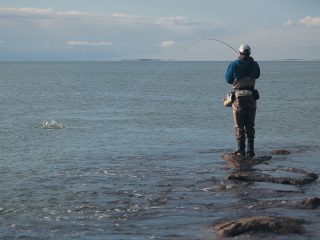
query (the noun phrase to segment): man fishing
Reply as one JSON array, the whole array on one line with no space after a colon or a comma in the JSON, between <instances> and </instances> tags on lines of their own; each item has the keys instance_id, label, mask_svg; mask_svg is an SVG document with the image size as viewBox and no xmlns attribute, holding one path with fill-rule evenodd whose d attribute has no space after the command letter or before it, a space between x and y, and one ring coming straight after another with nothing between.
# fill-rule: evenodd
<instances>
[{"instance_id":1,"label":"man fishing","mask_svg":"<svg viewBox=\"0 0 320 240\"><path fill-rule=\"evenodd\" d=\"M234 94L234 100L232 104L235 132L237 143L237 149L232 153L233 155L244 156L251 158L255 156L254 148L255 128L256 100L259 98L257 90L254 89L255 85L255 81L260 75L260 68L257 62L250 56L251 52L250 46L246 44L242 44L239 49L239 55L238 59L230 63L225 76L228 83L233 84ZM246 135L247 137L247 149L246 146Z\"/></svg>"}]
</instances>

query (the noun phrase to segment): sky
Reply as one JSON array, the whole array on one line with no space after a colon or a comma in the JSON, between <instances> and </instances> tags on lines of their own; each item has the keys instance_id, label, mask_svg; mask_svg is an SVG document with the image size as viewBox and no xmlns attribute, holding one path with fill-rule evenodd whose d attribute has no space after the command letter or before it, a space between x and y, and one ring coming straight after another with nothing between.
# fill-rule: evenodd
<instances>
[{"instance_id":1,"label":"sky","mask_svg":"<svg viewBox=\"0 0 320 240\"><path fill-rule=\"evenodd\" d=\"M213 40L200 41L193 45L192 44L201 39L217 39L231 46L237 50L242 43L248 43L252 49L252 56L258 60L303 59L320 59L320 1L316 0L179 0L0 0L0 61L108 61L128 59L152 59L210 61L230 60L236 57L236 53L225 45Z\"/></svg>"}]
</instances>

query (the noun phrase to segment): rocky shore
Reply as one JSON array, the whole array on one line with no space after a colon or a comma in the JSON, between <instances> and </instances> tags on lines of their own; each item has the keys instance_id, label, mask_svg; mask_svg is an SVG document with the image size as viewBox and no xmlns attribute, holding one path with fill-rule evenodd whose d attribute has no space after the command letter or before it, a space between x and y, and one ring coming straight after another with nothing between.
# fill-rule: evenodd
<instances>
[{"instance_id":1,"label":"rocky shore","mask_svg":"<svg viewBox=\"0 0 320 240\"><path fill-rule=\"evenodd\" d=\"M231 154L223 154L222 157L226 161L227 167L232 169L234 171L227 177L228 181L243 183L267 183L289 185L300 187L318 180L318 174L301 169L290 167L285 168L281 167L267 168L259 168L260 165L268 165L268 162L272 159L272 155L290 155L290 151L286 150L278 149L271 152L271 155L258 156L253 158L248 158L240 156L236 156ZM248 234L253 235L261 233L276 234L303 234L305 231L304 225L308 222L304 219L285 216L257 215L251 215L232 220L228 219L219 221L212 226L215 232L219 235L225 237L231 237L240 236L244 234ZM296 201L275 200L258 202L249 207L256 210L261 209L265 210L269 207L276 208L305 209L317 209L320 205L320 198L313 196ZM256 213L257 211L252 212Z\"/></svg>"}]
</instances>

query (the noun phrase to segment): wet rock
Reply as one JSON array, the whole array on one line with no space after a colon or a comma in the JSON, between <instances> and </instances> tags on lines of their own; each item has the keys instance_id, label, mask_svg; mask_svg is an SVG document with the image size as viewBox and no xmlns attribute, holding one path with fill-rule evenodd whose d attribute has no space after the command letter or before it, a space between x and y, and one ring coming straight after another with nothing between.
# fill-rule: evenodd
<instances>
[{"instance_id":1,"label":"wet rock","mask_svg":"<svg viewBox=\"0 0 320 240\"><path fill-rule=\"evenodd\" d=\"M305 171L301 169L293 168L288 168L282 171L297 173L301 176L295 177L277 177L257 171L257 170L253 169L253 166L263 163L267 162L269 160L273 158L267 155L265 156L260 156L252 158L247 158L247 157L230 154L225 154L221 157L227 161L228 166L231 167L236 168L236 172L228 176L228 180L236 180L250 182L266 182L282 184L295 185L300 186L315 181L318 177L318 175L314 173L310 173ZM273 170L279 170L278 168Z\"/></svg>"},{"instance_id":2,"label":"wet rock","mask_svg":"<svg viewBox=\"0 0 320 240\"><path fill-rule=\"evenodd\" d=\"M166 198L168 197L159 197L157 198L148 198L148 200L152 206L162 205L166 204L168 199Z\"/></svg>"},{"instance_id":3,"label":"wet rock","mask_svg":"<svg viewBox=\"0 0 320 240\"><path fill-rule=\"evenodd\" d=\"M304 207L311 209L315 209L319 207L320 205L320 198L314 197L311 197L307 198L303 200L302 200L300 204Z\"/></svg>"},{"instance_id":4,"label":"wet rock","mask_svg":"<svg viewBox=\"0 0 320 240\"><path fill-rule=\"evenodd\" d=\"M236 155L232 154L226 153L222 155L222 158L227 161L234 162L243 162L254 163L256 164L264 162L269 160L273 158L271 157L273 156L265 155L253 157L248 157Z\"/></svg>"},{"instance_id":5,"label":"wet rock","mask_svg":"<svg viewBox=\"0 0 320 240\"><path fill-rule=\"evenodd\" d=\"M283 217L261 216L254 216L252 217L247 217L236 220L229 221L219 224L213 226L214 230L220 235L226 237L232 237L240 235L246 233L260 233L258 232L267 233L273 233L282 234L295 233L300 234L304 232L304 228L301 226L304 222L303 220L294 218Z\"/></svg>"},{"instance_id":6,"label":"wet rock","mask_svg":"<svg viewBox=\"0 0 320 240\"><path fill-rule=\"evenodd\" d=\"M253 166L258 164L263 163L273 158L271 157L273 156L264 155L266 156L259 156L251 158L251 157L240 156L226 153L222 155L222 158L227 161L228 166L231 167L237 168L243 170L250 170Z\"/></svg>"},{"instance_id":7,"label":"wet rock","mask_svg":"<svg viewBox=\"0 0 320 240\"><path fill-rule=\"evenodd\" d=\"M318 175L314 173L309 173L305 171L300 169L290 168L285 171L297 173L301 174L302 177L276 177L258 172L254 171L239 171L232 174L228 176L228 179L231 180L247 181L252 182L267 182L281 184L297 185L300 186L310 183L314 181L318 178Z\"/></svg>"},{"instance_id":8,"label":"wet rock","mask_svg":"<svg viewBox=\"0 0 320 240\"><path fill-rule=\"evenodd\" d=\"M278 150L273 150L271 153L275 155L287 155L291 153L287 150L281 149L276 149Z\"/></svg>"},{"instance_id":9,"label":"wet rock","mask_svg":"<svg viewBox=\"0 0 320 240\"><path fill-rule=\"evenodd\" d=\"M298 201L282 200L260 201L255 201L250 204L252 205L247 206L248 209L263 210L270 208L293 209L315 209L319 207L320 205L320 198L314 197L308 197L306 198Z\"/></svg>"}]
</instances>

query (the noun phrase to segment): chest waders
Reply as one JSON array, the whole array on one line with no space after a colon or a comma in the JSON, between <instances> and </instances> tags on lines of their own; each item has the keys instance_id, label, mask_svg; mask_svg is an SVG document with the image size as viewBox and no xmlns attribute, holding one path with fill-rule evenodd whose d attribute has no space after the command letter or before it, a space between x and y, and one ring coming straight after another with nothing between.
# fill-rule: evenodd
<instances>
[{"instance_id":1,"label":"chest waders","mask_svg":"<svg viewBox=\"0 0 320 240\"><path fill-rule=\"evenodd\" d=\"M235 154L250 157L255 157L254 149L255 127L256 103L256 95L257 91L254 90L255 80L246 78L248 79L241 81L236 81L233 87L235 92L235 99L232 105L235 134L237 142L237 149L232 153ZM243 84L240 83L245 83L245 87ZM246 143L246 138L247 140L247 146Z\"/></svg>"}]
</instances>

